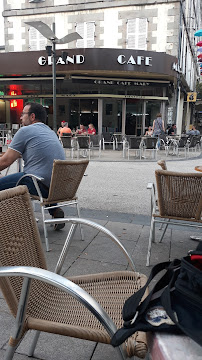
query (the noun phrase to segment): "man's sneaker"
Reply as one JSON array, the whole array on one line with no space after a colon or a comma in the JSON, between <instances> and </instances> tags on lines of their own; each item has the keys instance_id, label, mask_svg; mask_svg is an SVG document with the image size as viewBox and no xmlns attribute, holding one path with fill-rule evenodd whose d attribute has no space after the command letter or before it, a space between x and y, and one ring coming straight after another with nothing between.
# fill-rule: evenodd
<instances>
[{"instance_id":1,"label":"man's sneaker","mask_svg":"<svg viewBox=\"0 0 202 360\"><path fill-rule=\"evenodd\" d=\"M60 208L56 208L55 212L54 213L53 218L64 218L64 211ZM60 230L64 228L65 227L65 223L59 223L54 225L54 230Z\"/></svg>"}]
</instances>

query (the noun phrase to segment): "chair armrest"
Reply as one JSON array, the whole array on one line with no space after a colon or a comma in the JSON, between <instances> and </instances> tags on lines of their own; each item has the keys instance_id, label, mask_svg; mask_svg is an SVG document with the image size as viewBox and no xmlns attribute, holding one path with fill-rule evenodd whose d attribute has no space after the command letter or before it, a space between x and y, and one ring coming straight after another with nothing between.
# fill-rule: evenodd
<instances>
[{"instance_id":1,"label":"chair armrest","mask_svg":"<svg viewBox=\"0 0 202 360\"><path fill-rule=\"evenodd\" d=\"M126 257L131 267L134 272L136 271L135 266L131 257L125 248L119 240L112 232L101 225L92 221L83 218L69 217L67 218L55 219L48 219L44 221L46 224L67 223L69 222L77 226L79 224L90 226L96 229L97 230L102 232L106 235L119 247ZM74 234L74 227L76 231L76 227L74 226L72 229L71 227L60 255L55 271L58 273L60 270L63 264L71 241Z\"/></svg>"},{"instance_id":2,"label":"chair armrest","mask_svg":"<svg viewBox=\"0 0 202 360\"><path fill-rule=\"evenodd\" d=\"M95 299L84 290L80 287L71 281L65 278L60 275L54 273L47 270L42 269L33 267L17 266L7 267L0 267L0 277L17 276L25 278L39 280L45 283L52 285L74 297L86 307L101 323L105 328L111 338L117 330L116 326L108 315L105 311ZM26 307L23 307L25 312ZM20 307L22 305L19 303ZM25 295L21 293L21 295Z\"/></svg>"},{"instance_id":3,"label":"chair armrest","mask_svg":"<svg viewBox=\"0 0 202 360\"><path fill-rule=\"evenodd\" d=\"M40 201L42 202L43 201L43 197L41 193L40 189L38 185L37 180L42 181L44 180L44 178L31 174L26 174L24 175L17 181L16 186L18 186L20 182L23 178L30 177L33 181L34 184L39 197L40 197Z\"/></svg>"}]
</instances>

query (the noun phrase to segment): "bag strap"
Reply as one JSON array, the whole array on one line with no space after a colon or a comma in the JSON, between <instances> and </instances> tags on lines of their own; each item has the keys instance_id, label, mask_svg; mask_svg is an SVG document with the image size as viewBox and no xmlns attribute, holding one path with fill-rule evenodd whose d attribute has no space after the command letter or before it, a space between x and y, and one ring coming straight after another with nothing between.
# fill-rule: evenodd
<instances>
[{"instance_id":1,"label":"bag strap","mask_svg":"<svg viewBox=\"0 0 202 360\"><path fill-rule=\"evenodd\" d=\"M145 291L149 284L156 275L160 272L165 269L168 269L169 265L171 265L171 262L164 262L158 264L153 267L150 273L150 275L146 283L142 288L127 299L124 305L123 310L123 320L127 322L132 320L136 314L137 309L142 298L145 292ZM147 297L144 301L145 305L145 309L149 302L155 288L154 288Z\"/></svg>"}]
</instances>

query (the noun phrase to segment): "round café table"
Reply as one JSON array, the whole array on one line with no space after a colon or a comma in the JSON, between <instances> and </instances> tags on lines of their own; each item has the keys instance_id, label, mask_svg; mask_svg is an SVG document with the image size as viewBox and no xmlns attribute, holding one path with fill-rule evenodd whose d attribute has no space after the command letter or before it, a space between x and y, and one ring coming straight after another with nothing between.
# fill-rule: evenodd
<instances>
[{"instance_id":1,"label":"round caf\u00e9 table","mask_svg":"<svg viewBox=\"0 0 202 360\"><path fill-rule=\"evenodd\" d=\"M197 237L193 235L189 237L193 240L199 241L202 241L202 238L201 237ZM196 166L195 169L197 171L202 172L202 166Z\"/></svg>"}]
</instances>

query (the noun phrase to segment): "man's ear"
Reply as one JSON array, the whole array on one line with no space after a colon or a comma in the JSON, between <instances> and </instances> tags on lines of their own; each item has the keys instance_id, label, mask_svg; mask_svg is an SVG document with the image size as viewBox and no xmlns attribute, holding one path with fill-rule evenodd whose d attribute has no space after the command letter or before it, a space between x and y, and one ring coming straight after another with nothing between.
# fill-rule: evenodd
<instances>
[{"instance_id":1,"label":"man's ear","mask_svg":"<svg viewBox=\"0 0 202 360\"><path fill-rule=\"evenodd\" d=\"M36 118L35 119L35 115L36 114L32 113L31 112L30 117L32 123L35 122Z\"/></svg>"}]
</instances>

